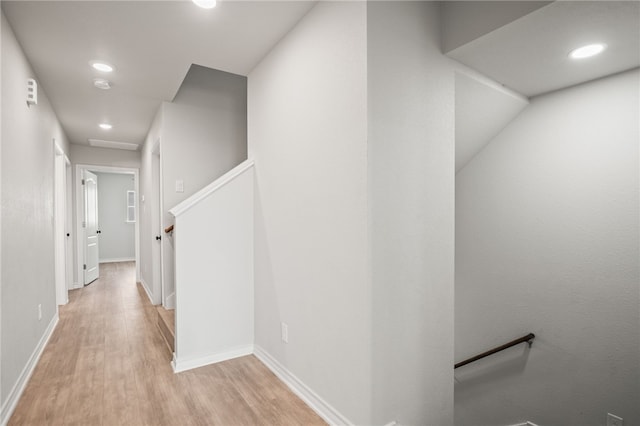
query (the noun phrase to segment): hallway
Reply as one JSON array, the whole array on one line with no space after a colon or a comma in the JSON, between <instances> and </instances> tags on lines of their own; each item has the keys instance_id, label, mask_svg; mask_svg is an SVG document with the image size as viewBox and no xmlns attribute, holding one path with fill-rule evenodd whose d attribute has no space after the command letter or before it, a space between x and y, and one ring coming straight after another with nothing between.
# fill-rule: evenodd
<instances>
[{"instance_id":1,"label":"hallway","mask_svg":"<svg viewBox=\"0 0 640 426\"><path fill-rule=\"evenodd\" d=\"M69 293L70 303L60 307L58 324L8 425L184 425L325 424L322 420L252 355L178 374L171 370L169 352L156 327L157 313L141 286L135 284L135 264L131 262L101 264L101 277L89 286Z\"/></svg>"}]
</instances>

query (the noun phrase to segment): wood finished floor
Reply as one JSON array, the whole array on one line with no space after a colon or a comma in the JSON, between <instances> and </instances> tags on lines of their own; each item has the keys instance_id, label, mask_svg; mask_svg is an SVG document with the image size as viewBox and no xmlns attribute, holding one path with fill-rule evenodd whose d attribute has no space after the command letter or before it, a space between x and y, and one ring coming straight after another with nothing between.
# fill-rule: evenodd
<instances>
[{"instance_id":1,"label":"wood finished floor","mask_svg":"<svg viewBox=\"0 0 640 426\"><path fill-rule=\"evenodd\" d=\"M135 283L135 268L133 263L101 264L101 278L83 289L71 291L69 304L60 308L60 320L10 420L9 425L318 425L325 423L252 355L177 374L172 373L169 352L157 328L157 311L149 302L144 290Z\"/></svg>"}]
</instances>

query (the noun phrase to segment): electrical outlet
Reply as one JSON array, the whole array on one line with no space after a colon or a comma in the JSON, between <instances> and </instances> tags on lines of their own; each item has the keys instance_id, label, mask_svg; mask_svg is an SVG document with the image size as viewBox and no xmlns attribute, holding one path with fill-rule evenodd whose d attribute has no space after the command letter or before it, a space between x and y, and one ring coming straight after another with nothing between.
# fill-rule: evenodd
<instances>
[{"instance_id":1,"label":"electrical outlet","mask_svg":"<svg viewBox=\"0 0 640 426\"><path fill-rule=\"evenodd\" d=\"M42 318L42 305L40 304L38 304L38 320L41 320Z\"/></svg>"},{"instance_id":2,"label":"electrical outlet","mask_svg":"<svg viewBox=\"0 0 640 426\"><path fill-rule=\"evenodd\" d=\"M607 426L623 426L623 419L620 417L610 413L608 413L607 416Z\"/></svg>"},{"instance_id":3,"label":"electrical outlet","mask_svg":"<svg viewBox=\"0 0 640 426\"><path fill-rule=\"evenodd\" d=\"M288 343L288 326L286 323L282 322L281 325L281 336L282 342L287 343Z\"/></svg>"}]
</instances>

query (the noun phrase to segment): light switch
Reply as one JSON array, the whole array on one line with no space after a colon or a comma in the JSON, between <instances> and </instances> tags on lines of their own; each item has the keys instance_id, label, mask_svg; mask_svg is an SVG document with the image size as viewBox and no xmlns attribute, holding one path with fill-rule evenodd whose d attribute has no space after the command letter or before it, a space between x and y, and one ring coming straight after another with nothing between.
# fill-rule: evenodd
<instances>
[{"instance_id":1,"label":"light switch","mask_svg":"<svg viewBox=\"0 0 640 426\"><path fill-rule=\"evenodd\" d=\"M185 192L184 191L184 184L183 180L176 180L175 187L175 191L179 193Z\"/></svg>"}]
</instances>

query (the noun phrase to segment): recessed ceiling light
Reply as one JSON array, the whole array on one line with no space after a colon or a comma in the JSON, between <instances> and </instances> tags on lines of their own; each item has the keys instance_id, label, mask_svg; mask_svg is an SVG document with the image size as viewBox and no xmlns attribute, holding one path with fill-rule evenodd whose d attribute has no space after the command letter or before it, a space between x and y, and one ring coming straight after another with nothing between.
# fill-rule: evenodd
<instances>
[{"instance_id":1,"label":"recessed ceiling light","mask_svg":"<svg viewBox=\"0 0 640 426\"><path fill-rule=\"evenodd\" d=\"M115 69L114 68L113 66L105 62L101 61L91 61L90 64L95 70L102 72L111 72Z\"/></svg>"},{"instance_id":2,"label":"recessed ceiling light","mask_svg":"<svg viewBox=\"0 0 640 426\"><path fill-rule=\"evenodd\" d=\"M106 130L110 130L112 127L112 125L107 123L102 123L98 125L100 128Z\"/></svg>"},{"instance_id":3,"label":"recessed ceiling light","mask_svg":"<svg viewBox=\"0 0 640 426\"><path fill-rule=\"evenodd\" d=\"M217 4L216 0L192 0L196 5L202 8L209 9L214 8Z\"/></svg>"},{"instance_id":4,"label":"recessed ceiling light","mask_svg":"<svg viewBox=\"0 0 640 426\"><path fill-rule=\"evenodd\" d=\"M606 48L606 44L597 43L599 44L594 44L586 45L576 49L572 50L568 55L573 59L581 59L590 57L596 55L600 53Z\"/></svg>"},{"instance_id":5,"label":"recessed ceiling light","mask_svg":"<svg viewBox=\"0 0 640 426\"><path fill-rule=\"evenodd\" d=\"M95 87L100 89L105 90L111 89L111 82L108 80L101 78L97 78L93 80L94 84Z\"/></svg>"}]
</instances>

